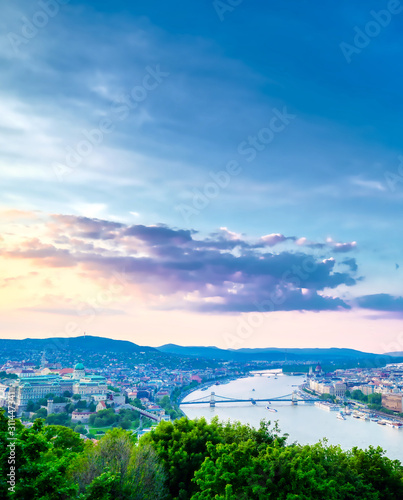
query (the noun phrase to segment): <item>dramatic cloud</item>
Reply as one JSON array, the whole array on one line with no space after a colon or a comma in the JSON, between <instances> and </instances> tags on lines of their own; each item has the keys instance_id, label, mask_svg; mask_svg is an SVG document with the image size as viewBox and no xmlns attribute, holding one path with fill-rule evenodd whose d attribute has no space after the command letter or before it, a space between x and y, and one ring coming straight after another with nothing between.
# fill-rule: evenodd
<instances>
[{"instance_id":1,"label":"dramatic cloud","mask_svg":"<svg viewBox=\"0 0 403 500\"><path fill-rule=\"evenodd\" d=\"M333 247L333 251L342 253L351 251L355 249L357 244L354 240L353 242L341 243L334 242L331 240L327 242L332 249Z\"/></svg>"},{"instance_id":2,"label":"dramatic cloud","mask_svg":"<svg viewBox=\"0 0 403 500\"><path fill-rule=\"evenodd\" d=\"M279 234L269 234L255 241L248 241L241 235L231 232L225 227L205 238L195 239L196 231L171 228L165 225L129 225L105 220L54 214L47 226L47 233L53 240L44 242L37 238L24 241L18 248L10 248L3 254L9 257L32 259L38 266L59 267L76 267L91 273L96 277L108 277L114 272L124 273L127 281L139 287L149 296L164 297L162 307L208 311L331 310L350 307L342 300L336 296L327 296L325 290L335 289L341 285L355 286L353 259L349 263L349 272L337 271L334 257L320 258L308 252L302 252L299 244L295 244L294 238L287 238ZM268 252L267 247L287 241L293 247L279 252Z\"/></svg>"},{"instance_id":3,"label":"dramatic cloud","mask_svg":"<svg viewBox=\"0 0 403 500\"><path fill-rule=\"evenodd\" d=\"M30 239L21 244L20 248L9 251L2 251L1 254L8 257L31 259L39 263L43 266L50 267L67 267L74 266L77 260L74 255L70 250L62 249L56 247L50 244L44 244L38 239Z\"/></svg>"},{"instance_id":4,"label":"dramatic cloud","mask_svg":"<svg viewBox=\"0 0 403 500\"><path fill-rule=\"evenodd\" d=\"M269 234L261 237L261 240L268 246L273 246L279 243L283 242L287 239L284 235L277 233L275 234Z\"/></svg>"},{"instance_id":5,"label":"dramatic cloud","mask_svg":"<svg viewBox=\"0 0 403 500\"><path fill-rule=\"evenodd\" d=\"M124 226L120 223L91 218L85 217L79 217L67 215L53 215L52 217L55 222L54 230L59 233L63 231L69 232L73 236L91 239L113 239L116 235L116 231Z\"/></svg>"},{"instance_id":6,"label":"dramatic cloud","mask_svg":"<svg viewBox=\"0 0 403 500\"><path fill-rule=\"evenodd\" d=\"M356 299L357 304L362 308L375 310L378 311L394 312L403 313L403 297L399 296L398 297L383 293L375 294L362 296Z\"/></svg>"},{"instance_id":7,"label":"dramatic cloud","mask_svg":"<svg viewBox=\"0 0 403 500\"><path fill-rule=\"evenodd\" d=\"M164 225L154 226L135 225L127 228L123 234L129 236L133 236L147 243L152 246L166 245L170 244L177 245L182 245L192 240L191 231L185 230L173 230Z\"/></svg>"},{"instance_id":8,"label":"dramatic cloud","mask_svg":"<svg viewBox=\"0 0 403 500\"><path fill-rule=\"evenodd\" d=\"M336 242L331 238L327 238L325 243L312 242L308 241L304 236L300 238L295 238L297 245L304 246L311 248L319 248L317 249L329 248L336 252L340 253L352 251L352 250L356 249L357 244L355 241L351 242Z\"/></svg>"},{"instance_id":9,"label":"dramatic cloud","mask_svg":"<svg viewBox=\"0 0 403 500\"><path fill-rule=\"evenodd\" d=\"M349 267L351 271L355 272L358 270L358 266L355 258L350 258L342 261L341 264L343 264Z\"/></svg>"}]
</instances>

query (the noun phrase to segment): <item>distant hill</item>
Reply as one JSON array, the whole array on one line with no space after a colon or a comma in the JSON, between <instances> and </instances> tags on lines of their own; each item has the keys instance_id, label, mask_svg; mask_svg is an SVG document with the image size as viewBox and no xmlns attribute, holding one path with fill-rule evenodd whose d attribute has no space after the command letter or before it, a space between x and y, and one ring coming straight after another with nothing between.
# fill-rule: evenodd
<instances>
[{"instance_id":1,"label":"distant hill","mask_svg":"<svg viewBox=\"0 0 403 500\"><path fill-rule=\"evenodd\" d=\"M203 358L212 360L235 361L247 362L252 361L318 361L322 362L339 361L353 361L381 359L390 362L403 360L403 352L394 352L383 355L364 352L352 349L328 348L330 349L295 348L291 349L271 348L242 349L232 350L221 349L213 346L182 346L174 344L168 344L155 348L147 346L140 346L130 341L118 340L102 337L88 335L68 338L60 337L41 339L28 338L22 340L8 339L0 339L0 353L9 352L14 350L25 351L45 351L54 350L88 352L113 352L118 353L159 352L175 356Z\"/></svg>"},{"instance_id":2,"label":"distant hill","mask_svg":"<svg viewBox=\"0 0 403 500\"><path fill-rule=\"evenodd\" d=\"M149 351L158 352L155 348L144 346L140 346L129 341L117 340L101 337L87 335L85 336L71 337L69 338L57 337L42 339L33 339L29 338L21 340L9 339L0 339L0 350L36 350L40 351L47 350L86 351L99 352L151 352Z\"/></svg>"},{"instance_id":3,"label":"distant hill","mask_svg":"<svg viewBox=\"0 0 403 500\"><path fill-rule=\"evenodd\" d=\"M215 359L228 360L233 359L233 354L229 351L225 350L212 346L182 346L174 344L167 344L156 348L161 352L169 354L173 354L185 356L202 357L210 359Z\"/></svg>"},{"instance_id":4,"label":"distant hill","mask_svg":"<svg viewBox=\"0 0 403 500\"><path fill-rule=\"evenodd\" d=\"M301 348L286 349L276 348L267 348L228 350L222 349L212 346L208 347L196 346L183 346L172 344L167 344L156 348L164 353L185 356L202 357L219 360L250 361L254 360L259 361L307 361L311 360L324 362L335 361L344 361L365 359L368 360L377 358L387 360L390 356L364 352L352 349L334 348L325 349Z\"/></svg>"}]
</instances>

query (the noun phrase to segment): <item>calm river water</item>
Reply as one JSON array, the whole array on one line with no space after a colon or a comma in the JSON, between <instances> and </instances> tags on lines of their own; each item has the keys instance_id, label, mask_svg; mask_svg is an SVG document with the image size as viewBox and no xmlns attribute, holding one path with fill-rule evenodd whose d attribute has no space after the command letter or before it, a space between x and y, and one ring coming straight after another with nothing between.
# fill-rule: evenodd
<instances>
[{"instance_id":1,"label":"calm river water","mask_svg":"<svg viewBox=\"0 0 403 500\"><path fill-rule=\"evenodd\" d=\"M345 421L337 419L337 412L329 412L321 409L311 404L300 403L293 407L291 403L279 402L270 405L278 410L276 414L266 410L266 403L258 403L254 405L247 403L237 403L236 407L232 403L218 404L215 408L211 408L207 405L182 405L181 408L189 418L204 417L209 421L216 415L221 420L236 420L257 427L262 419L278 421L281 432L289 434L288 443L298 441L301 444L313 444L326 437L330 444L339 444L344 449L349 449L355 446L366 448L370 445L382 447L390 459L398 459L403 462L403 429L398 430L387 426L383 426L371 421L363 421L347 416ZM208 396L213 390L217 395L240 399L257 398L268 398L290 394L295 387L303 382L304 377L278 375L277 379L267 375L257 376L238 379L229 383L211 387L204 391L198 390L193 392L183 400L186 401Z\"/></svg>"}]
</instances>

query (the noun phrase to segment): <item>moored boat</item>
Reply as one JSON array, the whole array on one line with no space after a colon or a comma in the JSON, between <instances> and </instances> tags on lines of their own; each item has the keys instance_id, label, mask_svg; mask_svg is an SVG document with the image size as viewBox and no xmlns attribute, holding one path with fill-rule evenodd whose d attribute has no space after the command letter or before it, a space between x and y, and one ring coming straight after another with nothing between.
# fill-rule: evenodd
<instances>
[{"instance_id":1,"label":"moored boat","mask_svg":"<svg viewBox=\"0 0 403 500\"><path fill-rule=\"evenodd\" d=\"M390 421L385 425L389 425L388 426L396 429L400 429L402 427L402 423L395 421Z\"/></svg>"},{"instance_id":2,"label":"moored boat","mask_svg":"<svg viewBox=\"0 0 403 500\"><path fill-rule=\"evenodd\" d=\"M321 402L317 401L313 404L316 406L327 411L340 411L340 407L337 405L331 403L325 402Z\"/></svg>"}]
</instances>

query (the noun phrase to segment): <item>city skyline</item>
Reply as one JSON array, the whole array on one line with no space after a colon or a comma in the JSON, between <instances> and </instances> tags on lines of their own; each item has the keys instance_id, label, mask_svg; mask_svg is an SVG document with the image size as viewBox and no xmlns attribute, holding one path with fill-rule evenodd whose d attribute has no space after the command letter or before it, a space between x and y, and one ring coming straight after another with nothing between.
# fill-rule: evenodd
<instances>
[{"instance_id":1,"label":"city skyline","mask_svg":"<svg viewBox=\"0 0 403 500\"><path fill-rule=\"evenodd\" d=\"M402 68L396 63L402 40L403 5L393 0L381 6L373 0L362 6L344 4L315 7L292 0L288 4L214 1L196 6L178 0L176 8L153 1L130 6L123 2L47 1L29 5L17 0L2 6L0 58L2 68L0 160L3 186L0 203L1 278L0 283L1 333L4 338L77 336L84 334L127 340L143 345L213 345L223 348L264 347L347 347L379 353L403 349L401 271L403 180L402 132L400 127Z\"/></svg>"}]
</instances>

